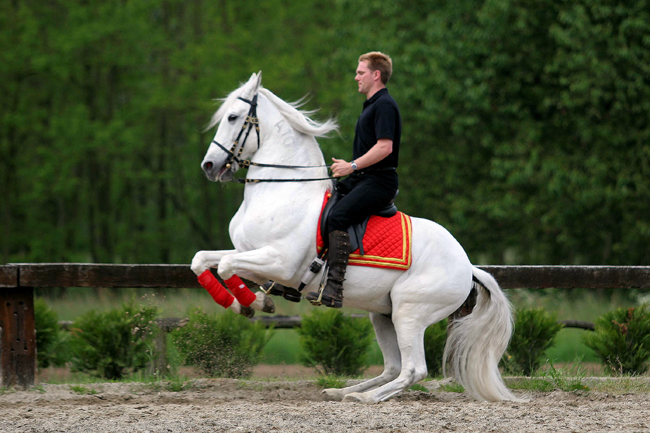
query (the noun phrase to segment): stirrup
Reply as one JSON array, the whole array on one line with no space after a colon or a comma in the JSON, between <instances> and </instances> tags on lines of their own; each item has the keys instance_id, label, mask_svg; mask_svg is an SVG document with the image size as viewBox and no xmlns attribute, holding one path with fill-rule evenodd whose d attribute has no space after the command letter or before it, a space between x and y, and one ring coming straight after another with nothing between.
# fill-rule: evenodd
<instances>
[{"instance_id":1,"label":"stirrup","mask_svg":"<svg viewBox=\"0 0 650 433\"><path fill-rule=\"evenodd\" d=\"M323 305L327 307L334 308L342 308L343 300L337 300L329 297L329 302L323 302L323 294L326 287L326 283L325 285L321 285L317 293L318 297L314 297L313 295L316 295L316 292L311 292L305 297L311 304L315 306L319 306Z\"/></svg>"},{"instance_id":2,"label":"stirrup","mask_svg":"<svg viewBox=\"0 0 650 433\"><path fill-rule=\"evenodd\" d=\"M279 296L283 293L275 288L276 282L269 280L268 282L264 284L259 286L260 290L267 295L274 295Z\"/></svg>"},{"instance_id":3,"label":"stirrup","mask_svg":"<svg viewBox=\"0 0 650 433\"><path fill-rule=\"evenodd\" d=\"M315 299L310 299L310 295L315 292L311 292L305 297L312 305L317 307L323 305L322 302L322 298L325 286L324 284L321 284L318 289L317 294L318 292L318 297Z\"/></svg>"},{"instance_id":4,"label":"stirrup","mask_svg":"<svg viewBox=\"0 0 650 433\"><path fill-rule=\"evenodd\" d=\"M285 299L292 302L296 302L296 303L301 301L301 292L293 288L284 286L275 282L276 281L269 280L264 284L259 286L259 289L267 295L281 296Z\"/></svg>"}]
</instances>

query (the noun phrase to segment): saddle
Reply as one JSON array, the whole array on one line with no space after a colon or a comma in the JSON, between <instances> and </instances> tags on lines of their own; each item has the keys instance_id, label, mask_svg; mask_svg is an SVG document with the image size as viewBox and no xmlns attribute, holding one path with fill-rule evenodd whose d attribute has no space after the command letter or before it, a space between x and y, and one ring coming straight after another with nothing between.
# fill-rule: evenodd
<instances>
[{"instance_id":1,"label":"saddle","mask_svg":"<svg viewBox=\"0 0 650 433\"><path fill-rule=\"evenodd\" d=\"M324 249L328 248L329 239L327 230L329 217L334 206L345 194L343 194L335 188L330 199L329 199L322 212L320 220L321 222L319 227ZM350 237L350 252L355 252L358 248L361 255L365 255L363 240L371 214L365 220L348 228L347 231ZM389 204L374 214L375 215L386 218L394 216L398 210L394 202L399 192L399 190Z\"/></svg>"},{"instance_id":2,"label":"saddle","mask_svg":"<svg viewBox=\"0 0 650 433\"><path fill-rule=\"evenodd\" d=\"M328 246L329 237L327 231L327 222L333 206L345 195L335 189L321 212L319 232L323 244L319 246L319 253L301 279L301 283L298 289L283 286L270 280L259 288L266 293L278 296L282 296L286 299L293 302L299 302L302 296L301 291L320 271L325 264L325 256ZM348 232L350 236L350 253L358 249L361 257L365 255L363 240L371 216L368 216L365 220L348 228ZM356 261L359 266L362 262L367 266L409 269L410 263L410 247L405 251L407 259L401 257L384 259L375 256L375 262L370 263L366 260L357 258ZM377 216L388 218L395 216L398 212L393 200L376 214ZM407 241L410 246L410 230L407 230ZM409 222L406 224L410 227L410 220L402 214L402 218L406 218ZM372 251L372 240L369 247Z\"/></svg>"}]
</instances>

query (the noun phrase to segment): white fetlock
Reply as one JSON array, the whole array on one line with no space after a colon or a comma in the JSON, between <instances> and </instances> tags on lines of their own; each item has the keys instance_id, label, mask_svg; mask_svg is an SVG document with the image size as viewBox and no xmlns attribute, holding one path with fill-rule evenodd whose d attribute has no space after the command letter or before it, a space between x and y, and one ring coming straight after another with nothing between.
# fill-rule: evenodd
<instances>
[{"instance_id":1,"label":"white fetlock","mask_svg":"<svg viewBox=\"0 0 650 433\"><path fill-rule=\"evenodd\" d=\"M255 311L255 310L250 307L247 307L242 305L235 299L229 308L230 309L237 314L239 314L247 318L251 318L254 317Z\"/></svg>"},{"instance_id":2,"label":"white fetlock","mask_svg":"<svg viewBox=\"0 0 650 433\"><path fill-rule=\"evenodd\" d=\"M241 305L235 298L232 303L228 308L232 311L237 314L241 314Z\"/></svg>"},{"instance_id":3,"label":"white fetlock","mask_svg":"<svg viewBox=\"0 0 650 433\"><path fill-rule=\"evenodd\" d=\"M255 292L256 298L250 305L250 308L271 314L275 312L275 306L273 301L270 296L268 296L262 291Z\"/></svg>"},{"instance_id":4,"label":"white fetlock","mask_svg":"<svg viewBox=\"0 0 650 433\"><path fill-rule=\"evenodd\" d=\"M266 296L263 292L259 291L255 293L256 297L254 301L250 304L250 307L256 310L260 310L261 311L264 306L264 301L266 297Z\"/></svg>"}]
</instances>

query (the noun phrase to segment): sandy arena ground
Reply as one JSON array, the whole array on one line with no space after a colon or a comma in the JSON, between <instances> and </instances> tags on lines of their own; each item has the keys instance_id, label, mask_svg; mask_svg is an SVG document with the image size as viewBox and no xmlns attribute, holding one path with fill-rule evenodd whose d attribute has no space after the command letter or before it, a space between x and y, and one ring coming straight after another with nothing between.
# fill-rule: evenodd
<instances>
[{"instance_id":1,"label":"sandy arena ground","mask_svg":"<svg viewBox=\"0 0 650 433\"><path fill-rule=\"evenodd\" d=\"M196 379L184 390L173 392L160 385L110 383L85 385L76 392L68 385L40 385L29 391L12 390L0 392L0 432L103 432L311 432L518 432L650 432L650 394L645 392L620 394L592 391L575 394L561 391L516 394L530 398L528 403L491 403L474 401L463 394L440 391L438 381L422 382L431 392L407 391L386 402L374 405L327 401L313 379L285 380L257 375L252 380L216 379ZM97 394L83 394L84 390L92 390Z\"/></svg>"}]
</instances>

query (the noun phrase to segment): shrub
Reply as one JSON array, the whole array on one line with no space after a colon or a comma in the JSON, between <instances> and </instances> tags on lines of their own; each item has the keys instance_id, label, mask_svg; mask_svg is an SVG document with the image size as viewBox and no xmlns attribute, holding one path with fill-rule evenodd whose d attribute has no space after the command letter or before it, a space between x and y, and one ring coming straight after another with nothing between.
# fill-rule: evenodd
<instances>
[{"instance_id":1,"label":"shrub","mask_svg":"<svg viewBox=\"0 0 650 433\"><path fill-rule=\"evenodd\" d=\"M60 328L58 324L58 317L57 313L47 306L46 302L40 298L34 300L35 325L36 333L37 361L39 368L46 368L53 363L56 352L52 350L59 338Z\"/></svg>"},{"instance_id":2,"label":"shrub","mask_svg":"<svg viewBox=\"0 0 650 433\"><path fill-rule=\"evenodd\" d=\"M648 360L650 360L650 313L646 304L636 308L621 308L605 314L596 321L595 332L583 336L584 343L593 350L605 368L611 372L621 374L644 374L648 369Z\"/></svg>"},{"instance_id":3,"label":"shrub","mask_svg":"<svg viewBox=\"0 0 650 433\"><path fill-rule=\"evenodd\" d=\"M73 324L71 342L72 359L71 366L73 371L82 371L98 377L109 379L119 379L133 372L143 369L154 356L154 334L158 329L154 321L158 311L157 307L137 306L132 302L123 304L122 309L115 309L102 313L92 310L77 319Z\"/></svg>"},{"instance_id":4,"label":"shrub","mask_svg":"<svg viewBox=\"0 0 650 433\"><path fill-rule=\"evenodd\" d=\"M440 376L442 373L442 359L447 337L447 318L430 326L426 329L424 336L424 346L426 363L428 371L428 375L432 377Z\"/></svg>"},{"instance_id":5,"label":"shrub","mask_svg":"<svg viewBox=\"0 0 650 433\"><path fill-rule=\"evenodd\" d=\"M219 314L209 315L204 313L201 309L197 309L189 315L189 322L183 327L174 331L172 337L174 343L185 363L194 366L203 373L212 377L229 377L234 378L251 376L252 367L258 363L263 349L273 335L273 329L266 330L263 324L257 322L253 324L246 318L228 311Z\"/></svg>"},{"instance_id":6,"label":"shrub","mask_svg":"<svg viewBox=\"0 0 650 433\"><path fill-rule=\"evenodd\" d=\"M564 327L557 322L557 315L549 313L543 308L536 309L521 309L516 312L514 331L511 341L502 361L502 365L511 373L522 373L526 376L530 376L540 367L544 352L552 345L557 334Z\"/></svg>"},{"instance_id":7,"label":"shrub","mask_svg":"<svg viewBox=\"0 0 650 433\"><path fill-rule=\"evenodd\" d=\"M359 376L367 367L367 356L373 339L372 326L368 318L352 318L344 315L339 310L327 309L326 311L320 310L314 310L311 314L302 316L302 327L298 329L302 349L301 360L303 365L316 367L323 375L348 376Z\"/></svg>"}]
</instances>

